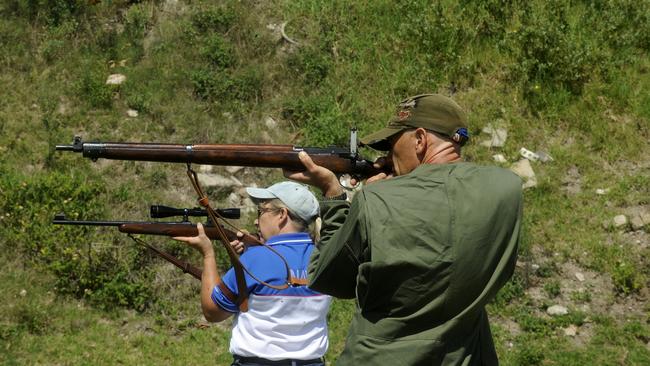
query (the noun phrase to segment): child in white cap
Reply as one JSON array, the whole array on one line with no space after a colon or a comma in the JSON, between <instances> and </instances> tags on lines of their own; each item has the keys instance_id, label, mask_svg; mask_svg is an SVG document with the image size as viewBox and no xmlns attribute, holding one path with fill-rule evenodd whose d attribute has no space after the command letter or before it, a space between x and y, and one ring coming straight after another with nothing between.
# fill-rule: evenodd
<instances>
[{"instance_id":1,"label":"child in white cap","mask_svg":"<svg viewBox=\"0 0 650 366\"><path fill-rule=\"evenodd\" d=\"M313 239L317 232L315 223L319 213L318 201L305 185L293 182L284 181L265 188L246 188L247 193L258 206L258 216L255 223L265 244L276 250L279 255L262 246L250 246L240 257L241 262L256 278L246 275L248 297L248 312L240 312L232 297L238 295L235 276L232 268L220 279L217 270L213 246L200 224L198 224L199 233L198 237L182 237L174 239L186 242L203 254L204 262L201 296L203 312L207 320L219 322L235 314L230 345L234 360L232 365L324 365L323 357L328 347L326 315L332 298L312 290L307 286L294 286L281 290L262 285L262 281L276 286L286 282L286 266L279 254L285 259L294 278L306 279L309 259L314 246ZM230 244L240 250L244 247L241 242L235 241Z\"/></svg>"}]
</instances>

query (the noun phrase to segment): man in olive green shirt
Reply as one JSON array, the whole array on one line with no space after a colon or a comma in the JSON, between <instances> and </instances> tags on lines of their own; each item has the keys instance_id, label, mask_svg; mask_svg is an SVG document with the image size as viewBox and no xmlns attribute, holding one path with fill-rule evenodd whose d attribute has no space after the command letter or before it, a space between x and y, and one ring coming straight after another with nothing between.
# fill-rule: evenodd
<instances>
[{"instance_id":1,"label":"man in olive green shirt","mask_svg":"<svg viewBox=\"0 0 650 366\"><path fill-rule=\"evenodd\" d=\"M312 255L309 267L310 288L341 298L357 298L358 310L353 318L345 348L336 365L498 365L485 306L511 276L515 265L522 217L522 192L520 179L509 171L496 167L480 166L461 161L460 148L468 138L465 113L453 100L443 96L428 94L409 98L400 103L397 113L386 128L361 140L364 144L389 154L377 164L392 166L392 173L371 177L349 205L334 173L313 163L307 154L300 154L306 168L305 172L284 172L288 177L316 186L323 191L321 239Z\"/></svg>"}]
</instances>

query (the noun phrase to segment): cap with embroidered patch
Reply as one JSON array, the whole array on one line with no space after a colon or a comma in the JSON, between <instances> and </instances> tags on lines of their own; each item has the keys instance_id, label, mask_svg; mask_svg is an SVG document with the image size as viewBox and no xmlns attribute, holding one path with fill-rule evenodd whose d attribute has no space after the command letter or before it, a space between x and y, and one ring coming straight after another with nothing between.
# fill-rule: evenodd
<instances>
[{"instance_id":1,"label":"cap with embroidered patch","mask_svg":"<svg viewBox=\"0 0 650 366\"><path fill-rule=\"evenodd\" d=\"M390 150L388 138L404 130L414 128L424 128L447 136L456 142L462 145L468 140L469 136L467 128L467 122L465 113L459 105L450 98L439 94L422 94L405 99L399 105L396 113L385 128L361 139L361 144L382 151Z\"/></svg>"},{"instance_id":2,"label":"cap with embroidered patch","mask_svg":"<svg viewBox=\"0 0 650 366\"><path fill-rule=\"evenodd\" d=\"M245 190L253 200L258 200L278 199L284 203L289 210L308 223L312 222L319 215L319 205L318 201L311 191L304 185L294 182L288 181L284 181L279 183L274 184L267 188L259 188L249 187Z\"/></svg>"}]
</instances>

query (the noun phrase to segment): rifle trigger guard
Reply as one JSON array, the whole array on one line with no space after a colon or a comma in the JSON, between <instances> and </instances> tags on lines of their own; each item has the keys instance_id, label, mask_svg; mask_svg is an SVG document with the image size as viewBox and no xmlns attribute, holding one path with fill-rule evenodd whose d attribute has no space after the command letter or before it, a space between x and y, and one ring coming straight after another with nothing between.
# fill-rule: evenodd
<instances>
[{"instance_id":1,"label":"rifle trigger guard","mask_svg":"<svg viewBox=\"0 0 650 366\"><path fill-rule=\"evenodd\" d=\"M342 188L347 191L350 191L355 189L359 187L361 183L361 179L357 176L355 176L348 174L341 174L338 178L339 183ZM357 185L353 185L349 182L353 179L357 180Z\"/></svg>"}]
</instances>

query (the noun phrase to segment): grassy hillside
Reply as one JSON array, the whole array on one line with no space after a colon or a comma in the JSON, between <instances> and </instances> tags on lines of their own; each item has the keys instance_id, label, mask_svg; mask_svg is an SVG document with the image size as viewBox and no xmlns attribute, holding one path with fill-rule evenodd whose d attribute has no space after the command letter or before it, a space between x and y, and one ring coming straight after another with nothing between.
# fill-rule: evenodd
<instances>
[{"instance_id":1,"label":"grassy hillside","mask_svg":"<svg viewBox=\"0 0 650 366\"><path fill-rule=\"evenodd\" d=\"M4 270L1 276L0 361L4 364L228 364L228 325L209 325L201 318L197 282L110 229L53 227L49 223L55 213L64 211L70 218L145 220L151 203L193 208L195 198L182 165L111 161L90 162L77 154L54 152L55 144L69 144L75 134L87 140L186 143L288 143L308 146L345 145L350 126L366 134L384 125L399 99L433 91L451 96L468 111L472 140L463 153L469 161L508 167L519 160L521 147L551 155L552 162L530 162L538 184L525 190L525 235L515 276L489 307L497 349L503 365L650 365L649 247L650 232L650 1L526 1L504 0L427 2L418 0L384 1L236 1L168 0L164 1L4 0L0 3L0 186L0 251ZM330 313L331 343L328 359L334 362L341 351L354 302L338 300ZM233 173L221 167L205 167L200 171L235 178L244 185L264 185L282 179L279 170L247 168ZM213 201L227 206L240 189L236 184L209 188ZM156 240L158 246L198 264L197 255L172 241ZM490 127L508 131L503 147L486 146ZM105 83L115 73L127 78L119 86ZM624 214L628 222L615 226L615 216ZM250 228L250 215L236 223ZM548 314L561 305L567 314ZM507 162L494 162L494 154L502 154Z\"/></svg>"}]
</instances>

